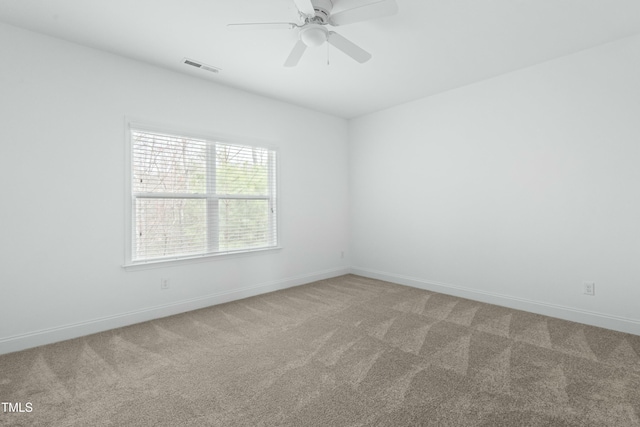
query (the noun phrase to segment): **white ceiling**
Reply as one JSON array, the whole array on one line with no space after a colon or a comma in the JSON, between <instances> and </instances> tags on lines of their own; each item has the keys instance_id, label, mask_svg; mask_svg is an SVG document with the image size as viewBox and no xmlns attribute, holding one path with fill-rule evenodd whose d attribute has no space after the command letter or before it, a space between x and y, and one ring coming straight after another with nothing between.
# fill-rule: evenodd
<instances>
[{"instance_id":1,"label":"white ceiling","mask_svg":"<svg viewBox=\"0 0 640 427\"><path fill-rule=\"evenodd\" d=\"M241 32L228 31L225 24L245 22L298 22L298 13L292 0L0 0L0 21L242 89L346 118L350 118L458 87L625 37L640 33L640 0L397 0L399 11L397 15L333 29L374 55L366 64L359 64L332 47L325 46L307 51L296 68L284 68L283 64L297 39L295 30L276 30ZM181 64L184 56L222 69L218 75ZM340 9L340 0L333 0L335 10Z\"/></svg>"}]
</instances>

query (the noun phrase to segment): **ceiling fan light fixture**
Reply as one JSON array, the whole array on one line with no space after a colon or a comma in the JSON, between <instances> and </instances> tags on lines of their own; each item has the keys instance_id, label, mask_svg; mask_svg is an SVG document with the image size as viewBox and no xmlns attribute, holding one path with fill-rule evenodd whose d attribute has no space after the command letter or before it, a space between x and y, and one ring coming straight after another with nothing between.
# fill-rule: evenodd
<instances>
[{"instance_id":1,"label":"ceiling fan light fixture","mask_svg":"<svg viewBox=\"0 0 640 427\"><path fill-rule=\"evenodd\" d=\"M304 44L308 47L317 47L323 45L327 40L327 30L319 25L309 25L301 30L300 34L300 38Z\"/></svg>"}]
</instances>

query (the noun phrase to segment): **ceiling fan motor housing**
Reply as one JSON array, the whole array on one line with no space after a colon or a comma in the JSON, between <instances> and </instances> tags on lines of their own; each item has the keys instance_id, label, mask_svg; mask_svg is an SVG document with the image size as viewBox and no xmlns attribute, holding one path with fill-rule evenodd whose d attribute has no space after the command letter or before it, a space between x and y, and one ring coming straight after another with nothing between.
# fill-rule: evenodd
<instances>
[{"instance_id":1,"label":"ceiling fan motor housing","mask_svg":"<svg viewBox=\"0 0 640 427\"><path fill-rule=\"evenodd\" d=\"M333 8L332 0L314 0L312 1L315 11L315 20L319 20L322 24L326 24Z\"/></svg>"}]
</instances>

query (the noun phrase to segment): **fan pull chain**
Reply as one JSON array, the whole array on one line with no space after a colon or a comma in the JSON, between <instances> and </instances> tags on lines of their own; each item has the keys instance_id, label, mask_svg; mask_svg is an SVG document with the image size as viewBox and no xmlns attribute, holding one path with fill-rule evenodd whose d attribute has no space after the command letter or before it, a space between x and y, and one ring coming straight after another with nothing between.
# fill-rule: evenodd
<instances>
[{"instance_id":1,"label":"fan pull chain","mask_svg":"<svg viewBox=\"0 0 640 427\"><path fill-rule=\"evenodd\" d=\"M330 66L330 47L329 43L326 43L327 47L327 66Z\"/></svg>"}]
</instances>

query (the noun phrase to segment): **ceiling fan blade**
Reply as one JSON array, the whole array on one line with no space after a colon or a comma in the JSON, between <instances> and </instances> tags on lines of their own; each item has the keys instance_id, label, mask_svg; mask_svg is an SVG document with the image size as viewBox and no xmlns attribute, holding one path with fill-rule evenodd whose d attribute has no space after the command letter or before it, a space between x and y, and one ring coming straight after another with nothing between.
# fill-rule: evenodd
<instances>
[{"instance_id":1,"label":"ceiling fan blade","mask_svg":"<svg viewBox=\"0 0 640 427\"><path fill-rule=\"evenodd\" d=\"M315 10L313 4L311 0L294 0L295 3L298 10L304 14L309 15L315 15Z\"/></svg>"},{"instance_id":2,"label":"ceiling fan blade","mask_svg":"<svg viewBox=\"0 0 640 427\"><path fill-rule=\"evenodd\" d=\"M379 18L396 14L398 11L398 7L395 0L378 0L374 2L333 14L330 18L330 24L336 26L345 25Z\"/></svg>"},{"instance_id":3,"label":"ceiling fan blade","mask_svg":"<svg viewBox=\"0 0 640 427\"><path fill-rule=\"evenodd\" d=\"M347 39L337 33L330 31L327 39L328 43L329 43L340 50L344 53L360 63L363 63L371 59L372 55L368 52L364 50Z\"/></svg>"},{"instance_id":4,"label":"ceiling fan blade","mask_svg":"<svg viewBox=\"0 0 640 427\"><path fill-rule=\"evenodd\" d=\"M306 50L307 46L301 41L303 40L298 40L284 64L285 67L295 67L298 63Z\"/></svg>"},{"instance_id":5,"label":"ceiling fan blade","mask_svg":"<svg viewBox=\"0 0 640 427\"><path fill-rule=\"evenodd\" d=\"M228 24L227 27L230 30L236 31L249 30L269 30L292 29L298 25L291 23L282 23L244 23Z\"/></svg>"}]
</instances>

